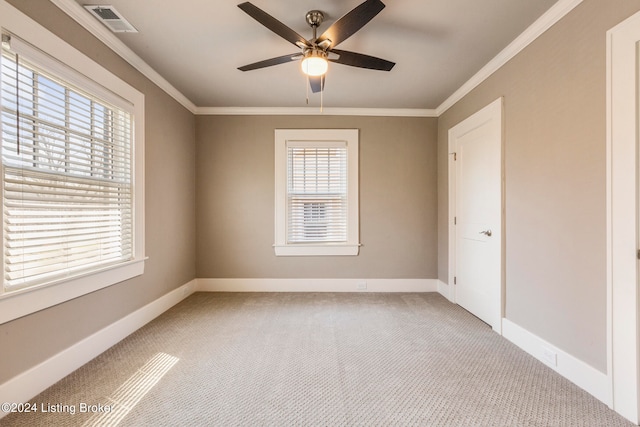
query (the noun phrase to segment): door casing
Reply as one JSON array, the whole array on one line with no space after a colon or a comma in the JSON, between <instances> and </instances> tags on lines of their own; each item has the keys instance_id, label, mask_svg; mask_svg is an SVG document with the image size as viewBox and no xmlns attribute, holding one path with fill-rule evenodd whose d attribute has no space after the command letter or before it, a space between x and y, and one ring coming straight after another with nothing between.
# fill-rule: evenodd
<instances>
[{"instance_id":1,"label":"door casing","mask_svg":"<svg viewBox=\"0 0 640 427\"><path fill-rule=\"evenodd\" d=\"M638 285L639 214L639 152L638 130L640 126L640 78L638 74L640 67L640 13L636 13L607 32L607 119L606 160L607 194L606 198L607 214L607 273L606 277L607 297L607 373L610 385L610 398L608 403L615 411L636 424L640 423L640 331L639 314L640 293Z\"/></svg>"}]
</instances>

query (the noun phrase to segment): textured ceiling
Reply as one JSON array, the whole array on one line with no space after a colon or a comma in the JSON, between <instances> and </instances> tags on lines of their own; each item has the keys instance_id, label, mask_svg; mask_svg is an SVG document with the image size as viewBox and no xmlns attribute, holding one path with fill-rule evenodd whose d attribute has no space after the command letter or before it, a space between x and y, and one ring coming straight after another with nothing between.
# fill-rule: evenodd
<instances>
[{"instance_id":1,"label":"textured ceiling","mask_svg":"<svg viewBox=\"0 0 640 427\"><path fill-rule=\"evenodd\" d=\"M322 100L325 106L341 108L394 108L435 109L553 5L555 0L384 0L387 7L362 29L341 44L338 48L375 56L396 62L395 68L389 72L367 70L331 63ZM237 67L265 59L298 52L295 46L269 31L237 7L241 1L188 0L107 0L140 31L136 34L120 33L116 36L198 107L305 107L307 95L306 79L301 72L298 61L258 70L241 72ZM326 17L319 34L341 16L360 4L363 0L251 0L255 5L309 39L312 33L305 21L306 11L320 9ZM309 93L309 105L320 104L320 94ZM85 0L76 0L80 5L97 3Z\"/></svg>"}]
</instances>

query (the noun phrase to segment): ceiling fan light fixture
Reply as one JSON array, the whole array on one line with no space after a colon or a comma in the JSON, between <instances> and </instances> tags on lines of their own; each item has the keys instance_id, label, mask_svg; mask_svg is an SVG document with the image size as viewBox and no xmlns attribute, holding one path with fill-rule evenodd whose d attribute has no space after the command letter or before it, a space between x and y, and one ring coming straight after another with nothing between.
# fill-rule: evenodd
<instances>
[{"instance_id":1,"label":"ceiling fan light fixture","mask_svg":"<svg viewBox=\"0 0 640 427\"><path fill-rule=\"evenodd\" d=\"M328 62L326 58L326 53L319 51L310 51L312 52L306 53L301 63L302 72L309 76L322 76L327 72L328 68Z\"/></svg>"}]
</instances>

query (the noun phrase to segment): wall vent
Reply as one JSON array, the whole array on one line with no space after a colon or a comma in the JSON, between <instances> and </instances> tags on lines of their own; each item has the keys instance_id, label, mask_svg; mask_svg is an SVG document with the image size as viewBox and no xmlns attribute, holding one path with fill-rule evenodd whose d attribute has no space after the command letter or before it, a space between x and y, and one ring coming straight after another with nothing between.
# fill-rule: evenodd
<instances>
[{"instance_id":1,"label":"wall vent","mask_svg":"<svg viewBox=\"0 0 640 427\"><path fill-rule=\"evenodd\" d=\"M121 32L136 33L138 32L136 28L131 25L127 20L122 17L112 5L85 5L84 7L95 17L108 27L112 32L117 33Z\"/></svg>"}]
</instances>

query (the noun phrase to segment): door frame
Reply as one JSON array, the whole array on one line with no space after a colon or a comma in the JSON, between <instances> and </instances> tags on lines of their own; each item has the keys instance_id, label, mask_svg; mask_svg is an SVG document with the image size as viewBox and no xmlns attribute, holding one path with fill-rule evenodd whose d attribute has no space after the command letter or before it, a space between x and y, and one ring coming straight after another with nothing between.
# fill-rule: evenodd
<instances>
[{"instance_id":1,"label":"door frame","mask_svg":"<svg viewBox=\"0 0 640 427\"><path fill-rule=\"evenodd\" d=\"M500 128L500 137L499 152L501 168L501 196L500 219L501 236L500 265L501 276L498 295L499 300L496 306L498 310L495 314L496 322L491 326L495 332L502 335L502 320L504 316L505 270L504 272L505 242L504 201L504 155L503 97L502 96L448 130L448 255L448 288L445 295L451 302L456 303L456 287L454 278L456 274L456 230L455 226L456 208L456 171L455 150L456 138L463 128L466 133L490 121L495 121Z\"/></svg>"},{"instance_id":2,"label":"door frame","mask_svg":"<svg viewBox=\"0 0 640 427\"><path fill-rule=\"evenodd\" d=\"M610 386L610 405L615 411L636 424L640 422L640 347L638 268L639 229L638 224L639 207L638 178L640 170L638 163L638 130L640 126L640 108L638 108L640 84L638 74L640 54L638 47L640 43L640 11L607 32L607 69L606 168L607 258L606 262L607 314L607 374Z\"/></svg>"}]
</instances>

